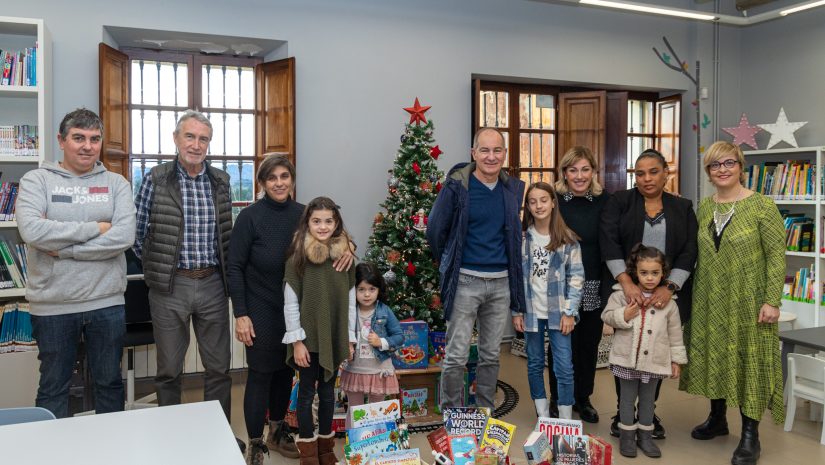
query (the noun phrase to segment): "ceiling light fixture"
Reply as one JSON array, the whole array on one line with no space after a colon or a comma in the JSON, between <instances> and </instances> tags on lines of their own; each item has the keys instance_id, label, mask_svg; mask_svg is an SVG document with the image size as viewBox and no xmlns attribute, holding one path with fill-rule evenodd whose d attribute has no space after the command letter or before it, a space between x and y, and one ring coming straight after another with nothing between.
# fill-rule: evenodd
<instances>
[{"instance_id":1,"label":"ceiling light fixture","mask_svg":"<svg viewBox=\"0 0 825 465\"><path fill-rule=\"evenodd\" d=\"M579 0L579 3L589 5L629 10L633 11L673 16L694 19L698 20L713 21L718 18L714 15L698 13L686 10L655 7L640 4L625 2L602 0ZM821 4L825 3L825 0L821 0L815 3ZM808 8L815 6L811 4Z\"/></svg>"},{"instance_id":2,"label":"ceiling light fixture","mask_svg":"<svg viewBox=\"0 0 825 465\"><path fill-rule=\"evenodd\" d=\"M793 13L820 6L825 5L825 0L818 0L820 1L815 1L805 4L800 5L795 7L780 11L780 16L786 16Z\"/></svg>"}]
</instances>

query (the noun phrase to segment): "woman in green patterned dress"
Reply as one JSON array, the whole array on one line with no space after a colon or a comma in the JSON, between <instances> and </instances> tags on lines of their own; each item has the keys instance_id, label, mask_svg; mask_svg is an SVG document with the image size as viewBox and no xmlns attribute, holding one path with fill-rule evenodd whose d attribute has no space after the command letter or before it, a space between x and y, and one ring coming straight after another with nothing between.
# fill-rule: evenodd
<instances>
[{"instance_id":1,"label":"woman in green patterned dress","mask_svg":"<svg viewBox=\"0 0 825 465\"><path fill-rule=\"evenodd\" d=\"M744 157L739 147L727 142L716 142L710 146L704 157L705 170L717 191L713 196L702 201L698 210L698 255L693 296L692 317L685 329L685 341L688 351L688 363L683 372L679 389L711 399L711 411L707 420L693 429L691 436L702 441L728 434L726 404L738 406L742 417L742 435L732 458L732 465L755 464L760 454L758 424L765 409L770 407L775 423L781 423L784 417L782 372L777 324L785 273L785 246L783 221L772 199L744 188Z\"/></svg>"}]
</instances>

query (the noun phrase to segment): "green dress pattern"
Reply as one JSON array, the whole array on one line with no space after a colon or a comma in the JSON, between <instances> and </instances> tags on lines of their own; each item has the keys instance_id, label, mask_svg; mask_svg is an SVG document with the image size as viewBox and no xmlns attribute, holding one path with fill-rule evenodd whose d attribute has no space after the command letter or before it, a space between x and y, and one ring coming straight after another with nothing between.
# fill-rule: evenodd
<instances>
[{"instance_id":1,"label":"green dress pattern","mask_svg":"<svg viewBox=\"0 0 825 465\"><path fill-rule=\"evenodd\" d=\"M680 389L712 399L725 398L729 406L738 406L746 416L759 420L766 408L770 408L775 423L784 421L783 386L777 324L757 323L760 308L765 303L779 307L785 278L785 237L783 221L777 207L770 198L757 193L735 203L736 210L722 235L718 252L714 242L713 214L715 203L710 197L703 200L698 208L698 257L693 288L692 319L685 325L684 338L688 353L688 363L681 375ZM723 203L719 213L727 212L733 204Z\"/></svg>"}]
</instances>

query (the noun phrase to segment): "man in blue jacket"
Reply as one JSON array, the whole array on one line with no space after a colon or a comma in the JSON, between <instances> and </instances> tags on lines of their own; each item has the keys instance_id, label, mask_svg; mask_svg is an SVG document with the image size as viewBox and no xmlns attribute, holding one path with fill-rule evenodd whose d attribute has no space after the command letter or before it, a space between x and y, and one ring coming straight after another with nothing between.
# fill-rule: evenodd
<instances>
[{"instance_id":1,"label":"man in blue jacket","mask_svg":"<svg viewBox=\"0 0 825 465\"><path fill-rule=\"evenodd\" d=\"M512 314L524 312L525 305L520 253L522 236L519 215L519 209L525 187L523 182L508 175L501 169L507 153L503 136L495 129L483 128L476 133L471 151L473 162L459 164L453 167L434 204L428 220L427 239L435 259L440 261L441 295L447 322L447 343L442 367L441 400L442 407L460 406L464 382L464 368L469 358L469 348L474 326L478 320L478 362L476 382L477 406L493 408L499 367L500 345L505 327Z\"/></svg>"}]
</instances>

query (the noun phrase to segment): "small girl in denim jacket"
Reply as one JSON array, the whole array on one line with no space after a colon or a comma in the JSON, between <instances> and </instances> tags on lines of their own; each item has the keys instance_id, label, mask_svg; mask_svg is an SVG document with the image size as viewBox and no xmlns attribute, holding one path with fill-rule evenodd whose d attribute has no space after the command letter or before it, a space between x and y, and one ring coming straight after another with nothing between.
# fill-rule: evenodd
<instances>
[{"instance_id":1,"label":"small girl in denim jacket","mask_svg":"<svg viewBox=\"0 0 825 465\"><path fill-rule=\"evenodd\" d=\"M364 403L366 394L370 403L384 400L385 396L399 394L399 385L394 372L391 356L405 341L399 322L392 311L383 301L385 297L385 283L377 268L372 263L362 263L356 266L356 281L357 323L355 327L357 341L353 359L344 365L341 376L341 388L347 396L350 408ZM347 415L347 430L351 427L350 415Z\"/></svg>"}]
</instances>

